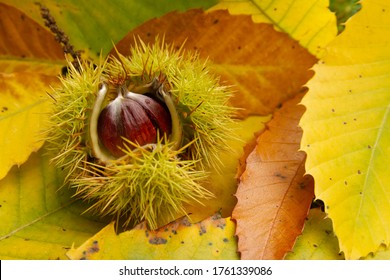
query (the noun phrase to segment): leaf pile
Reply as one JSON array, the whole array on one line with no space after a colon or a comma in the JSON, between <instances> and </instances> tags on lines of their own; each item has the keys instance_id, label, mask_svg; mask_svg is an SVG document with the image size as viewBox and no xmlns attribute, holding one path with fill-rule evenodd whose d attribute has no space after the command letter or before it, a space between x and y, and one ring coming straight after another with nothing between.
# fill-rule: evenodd
<instances>
[{"instance_id":1,"label":"leaf pile","mask_svg":"<svg viewBox=\"0 0 390 280\"><path fill-rule=\"evenodd\" d=\"M0 2L0 158L0 259L310 259L388 259L390 240L390 189L389 163L390 122L389 45L390 7L383 1L332 0L330 10L328 0L227 1L177 1L173 3L128 1L114 5L104 0L93 6L70 0L55 4L51 1L39 1L49 8L60 27L64 29L77 49L83 49L92 60L115 52L112 45L125 56L137 37L151 44L158 37L190 52L197 51L202 59L209 59L215 73L221 76L221 83L232 85L237 94L230 101L232 106L241 108L236 126L237 140L231 142L232 152L220 155L226 165L222 171L210 170L213 179L207 187L217 196L202 208L188 206L189 216L177 220L155 231L149 231L143 223L126 232L116 233L114 223L83 213L89 205L73 199L70 190L61 187L62 177L50 164L42 148L45 136L40 133L46 122L49 105L47 91L58 82L58 76L66 62L60 46L45 27L37 4L24 0Z\"/></svg>"}]
</instances>

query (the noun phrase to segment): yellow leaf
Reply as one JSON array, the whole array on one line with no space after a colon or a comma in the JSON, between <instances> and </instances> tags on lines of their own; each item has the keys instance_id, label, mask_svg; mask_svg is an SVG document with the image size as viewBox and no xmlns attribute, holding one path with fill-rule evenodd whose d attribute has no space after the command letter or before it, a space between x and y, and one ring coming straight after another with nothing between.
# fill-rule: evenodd
<instances>
[{"instance_id":1,"label":"yellow leaf","mask_svg":"<svg viewBox=\"0 0 390 280\"><path fill-rule=\"evenodd\" d=\"M254 0L223 0L210 10L223 9L228 9L231 14L248 14L252 15L254 22L272 23L277 29L286 33L296 40L312 54L318 57L322 57L325 45L326 46L336 37L337 33L336 16L328 10L329 0L278 0L274 1Z\"/></svg>"},{"instance_id":2,"label":"yellow leaf","mask_svg":"<svg viewBox=\"0 0 390 280\"><path fill-rule=\"evenodd\" d=\"M326 214L322 212L318 207L310 210L302 235L298 237L298 238L292 251L287 254L285 259L290 260L325 260L344 259L343 254L339 252L338 241L334 234L332 226L332 221L328 218L326 218Z\"/></svg>"},{"instance_id":3,"label":"yellow leaf","mask_svg":"<svg viewBox=\"0 0 390 280\"><path fill-rule=\"evenodd\" d=\"M22 72L24 73L4 74L0 74L0 86L1 90L0 109L0 158L2 159L0 165L0 179L3 178L14 164L19 165L26 161L31 152L36 151L43 145L43 135L40 135L44 126L50 104L41 96L45 94L45 89L49 83L54 80L49 77L31 72Z\"/></svg>"},{"instance_id":4,"label":"yellow leaf","mask_svg":"<svg viewBox=\"0 0 390 280\"><path fill-rule=\"evenodd\" d=\"M390 260L390 248L383 245L381 245L379 249L374 253L369 254L368 256L363 259L370 260Z\"/></svg>"},{"instance_id":5,"label":"yellow leaf","mask_svg":"<svg viewBox=\"0 0 390 280\"><path fill-rule=\"evenodd\" d=\"M78 248L73 248L67 252L67 256L72 259L91 259L95 260L102 259L155 259L159 260L168 259L238 259L236 248L236 241L234 235L235 224L229 218L223 219L217 214L197 224L192 224L185 218L180 219L165 226L156 231L147 231L144 222L133 229L119 234L115 234L114 223L108 225Z\"/></svg>"},{"instance_id":6,"label":"yellow leaf","mask_svg":"<svg viewBox=\"0 0 390 280\"><path fill-rule=\"evenodd\" d=\"M389 174L390 156L390 55L389 51L390 39L390 10L385 1L365 1L361 11L348 22L346 30L327 48L327 54L314 69L316 73L313 79L308 83L309 91L303 101L307 109L300 123L304 131L301 147L307 154L306 170L315 178L315 196L324 202L326 211L333 222L335 232L340 242L340 249L344 252L347 259L357 259L377 250L381 244L390 245L390 178Z\"/></svg>"},{"instance_id":7,"label":"yellow leaf","mask_svg":"<svg viewBox=\"0 0 390 280\"><path fill-rule=\"evenodd\" d=\"M19 168L15 166L0 183L0 259L66 259L65 252L74 244L79 245L105 225L81 214L87 208L71 198L71 194L67 188L58 189L62 179L57 173L55 168L49 165L49 160L39 152L31 155L28 161Z\"/></svg>"},{"instance_id":8,"label":"yellow leaf","mask_svg":"<svg viewBox=\"0 0 390 280\"><path fill-rule=\"evenodd\" d=\"M62 51L51 34L18 10L4 4L0 2L0 25L5 28L0 28L0 156L1 160L0 167L0 180L4 177L14 164L19 165L26 161L31 152L38 150L43 144L41 132L47 115L49 103L45 102L47 98L45 91L49 88L49 84L54 84L57 80L56 76L60 73L63 57Z\"/></svg>"}]
</instances>

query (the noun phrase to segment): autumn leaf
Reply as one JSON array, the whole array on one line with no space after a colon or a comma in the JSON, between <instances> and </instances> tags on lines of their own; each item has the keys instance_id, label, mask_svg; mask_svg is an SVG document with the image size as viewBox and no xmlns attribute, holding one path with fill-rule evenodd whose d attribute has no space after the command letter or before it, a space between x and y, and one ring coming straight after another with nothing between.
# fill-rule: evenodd
<instances>
[{"instance_id":1,"label":"autumn leaf","mask_svg":"<svg viewBox=\"0 0 390 280\"><path fill-rule=\"evenodd\" d=\"M289 38L287 34L275 31L271 24L255 24L249 16L232 16L228 12L219 10L207 13L200 10L191 10L184 13L171 12L160 18L151 20L131 31L116 45L116 49L123 54L128 54L131 46L138 37L147 43L153 43L156 36L163 37L166 43L174 43L177 48L184 44L185 49L198 51L203 58L208 58L212 63L216 74L220 75L223 82L229 85L234 85L234 89L237 93L231 101L233 107L242 108L239 113L241 118L252 114L263 115L270 114L279 105L299 92L302 86L311 77L311 73L307 71L317 60L305 50L295 41ZM111 52L115 54L115 49Z\"/></svg>"},{"instance_id":2,"label":"autumn leaf","mask_svg":"<svg viewBox=\"0 0 390 280\"><path fill-rule=\"evenodd\" d=\"M337 238L333 231L332 222L320 208L314 208L310 210L302 235L298 237L293 249L293 250L286 255L285 259L290 260L341 260L345 258L340 252Z\"/></svg>"},{"instance_id":3,"label":"autumn leaf","mask_svg":"<svg viewBox=\"0 0 390 280\"><path fill-rule=\"evenodd\" d=\"M286 102L280 110L275 112L272 120L266 126L266 130L257 138L257 145L246 161L246 169L241 177L236 196L238 201L231 217L237 222L238 248L242 259L282 259L286 253L292 249L296 238L302 231L303 225L314 196L313 189L313 179L309 176L305 176L305 154L298 150L302 132L298 125L299 120L304 110L303 106L297 105L301 98L302 93L290 101Z\"/></svg>"},{"instance_id":4,"label":"autumn leaf","mask_svg":"<svg viewBox=\"0 0 390 280\"><path fill-rule=\"evenodd\" d=\"M309 91L303 101L307 109L300 123L304 131L301 146L307 154L306 170L314 177L316 183L315 196L325 203L325 210L332 220L335 232L339 240L341 250L347 259L358 259L378 250L382 243L387 247L390 243L390 179L389 175L390 141L390 126L389 53L388 48L389 42L390 11L385 1L365 1L360 12L349 20L346 29L327 49L327 54L319 64L314 67L316 73L313 79L308 83Z\"/></svg>"},{"instance_id":5,"label":"autumn leaf","mask_svg":"<svg viewBox=\"0 0 390 280\"><path fill-rule=\"evenodd\" d=\"M93 260L106 259L136 259L140 260L145 259L154 259L159 260L171 259L194 260L199 259L203 260L208 259L238 259L238 255L236 251L236 246L234 232L235 227L233 222L228 218L221 218L219 214L215 214L209 218L194 224L190 223L187 218L179 219L163 227L156 231L151 231L146 228L144 223L137 226L133 229L116 235L113 223L111 223L77 249L73 248L66 254L72 259L89 259Z\"/></svg>"},{"instance_id":6,"label":"autumn leaf","mask_svg":"<svg viewBox=\"0 0 390 280\"><path fill-rule=\"evenodd\" d=\"M22 13L11 6L0 3L0 38L4 38L0 43L0 132L0 155L1 159L0 170L0 179L4 177L13 165L19 165L26 161L32 151L36 151L42 146L44 137L41 135L49 105L45 100L46 91L49 89L49 85L57 82L57 76L64 62L64 56L61 48L52 35Z\"/></svg>"},{"instance_id":7,"label":"autumn leaf","mask_svg":"<svg viewBox=\"0 0 390 280\"><path fill-rule=\"evenodd\" d=\"M59 176L55 168L49 165L49 159L40 152L31 155L28 161L19 168L15 166L4 179L0 181L0 201L1 205L0 218L1 222L0 231L0 259L67 259L65 254L72 244L79 245L105 225L102 221L97 221L95 217L81 215L87 207L71 198L71 192L66 188L58 189L63 178Z\"/></svg>"},{"instance_id":8,"label":"autumn leaf","mask_svg":"<svg viewBox=\"0 0 390 280\"><path fill-rule=\"evenodd\" d=\"M296 40L312 54L319 58L323 55L324 49L336 36L337 32L336 23L336 17L332 14L328 8L329 4L329 0L280 0L272 1L250 0L223 0L212 8L212 10L219 9L228 9L231 14L247 14L252 16L254 22L270 23L278 30L288 34Z\"/></svg>"},{"instance_id":9,"label":"autumn leaf","mask_svg":"<svg viewBox=\"0 0 390 280\"><path fill-rule=\"evenodd\" d=\"M207 8L215 4L217 0L202 0L156 1L139 1L135 0L119 1L113 1L97 0L92 3L88 1L66 0L61 1L41 0L39 2L27 0L5 0L2 1L19 9L27 14L34 20L44 26L44 21L40 14L38 3L48 8L55 19L59 27L64 30L66 34L70 35L71 42L77 49L84 50L87 54L93 58L97 58L101 53L104 57L112 48L113 44L121 39L132 29L143 23L145 21L154 17L161 16L173 10L184 11L192 7L203 8Z\"/></svg>"}]
</instances>

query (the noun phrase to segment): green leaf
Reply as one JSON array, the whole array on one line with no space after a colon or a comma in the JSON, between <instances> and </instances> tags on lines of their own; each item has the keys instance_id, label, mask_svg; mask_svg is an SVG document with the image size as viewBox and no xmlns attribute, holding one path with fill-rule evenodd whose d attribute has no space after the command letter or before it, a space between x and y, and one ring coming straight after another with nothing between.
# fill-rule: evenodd
<instances>
[{"instance_id":1,"label":"green leaf","mask_svg":"<svg viewBox=\"0 0 390 280\"><path fill-rule=\"evenodd\" d=\"M343 254L339 252L338 240L333 231L332 222L329 218L327 218L325 213L318 208L315 208L310 210L309 214L305 223L305 226L301 236L299 236L292 251L286 255L285 259L290 260L327 260L344 259Z\"/></svg>"},{"instance_id":2,"label":"green leaf","mask_svg":"<svg viewBox=\"0 0 390 280\"><path fill-rule=\"evenodd\" d=\"M207 8L215 4L217 0L199 0L159 1L147 0L139 1L135 0L125 1L120 0L108 1L103 0L93 1L83 1L71 0L59 1L43 0L38 2L47 7L61 29L69 36L71 43L78 49L86 50L90 56L96 57L101 54L106 55L112 47L114 43L120 40L129 31L145 21L154 17L160 16L170 11L175 10L184 11L191 8ZM25 12L31 17L43 26L43 21L40 14L39 7L34 1L26 0L5 0L5 2L16 7Z\"/></svg>"},{"instance_id":3,"label":"green leaf","mask_svg":"<svg viewBox=\"0 0 390 280\"><path fill-rule=\"evenodd\" d=\"M0 229L0 259L66 259L65 253L74 243L76 247L103 227L103 223L95 221L91 217L80 215L86 208L71 198L71 193L65 188L57 189L61 185L62 179L50 164L48 159L40 153L33 153L28 161L19 168L15 167L10 172L0 183Z\"/></svg>"},{"instance_id":4,"label":"green leaf","mask_svg":"<svg viewBox=\"0 0 390 280\"><path fill-rule=\"evenodd\" d=\"M389 173L390 157L390 87L389 79L390 65L390 55L388 47L390 43L390 11L386 1L367 1L363 3L362 11L351 18L346 29L327 49L327 53L322 62L314 67L316 73L313 79L308 83L309 91L302 103L306 106L307 110L300 123L304 131L301 147L307 154L306 171L315 178L315 192L317 199L324 201L326 211L333 222L334 230L340 242L340 249L344 252L347 259L357 259L377 250L381 244L390 245L390 179Z\"/></svg>"},{"instance_id":5,"label":"green leaf","mask_svg":"<svg viewBox=\"0 0 390 280\"><path fill-rule=\"evenodd\" d=\"M359 3L359 0L330 0L330 4L329 9L334 12L335 12L337 19L337 26L339 33L343 31L345 28L345 22L356 13L361 9L361 3Z\"/></svg>"},{"instance_id":6,"label":"green leaf","mask_svg":"<svg viewBox=\"0 0 390 280\"><path fill-rule=\"evenodd\" d=\"M234 233L235 225L229 218L223 219L217 214L196 224L191 224L187 218L182 218L163 227L156 231L151 231L146 228L144 223L139 225L132 230L118 234L115 233L114 224L112 223L107 226L77 249L72 249L66 254L72 259L139 259L154 259L158 260L171 259L189 259L193 260L198 259L238 259L236 244Z\"/></svg>"},{"instance_id":7,"label":"green leaf","mask_svg":"<svg viewBox=\"0 0 390 280\"><path fill-rule=\"evenodd\" d=\"M228 9L231 14L248 14L252 15L254 22L263 22L273 24L277 29L286 33L296 40L312 54L317 57L321 57L324 51L324 47L335 38L337 33L336 22L336 17L328 10L329 0L277 0L273 1L251 0L223 0L211 9Z\"/></svg>"}]
</instances>

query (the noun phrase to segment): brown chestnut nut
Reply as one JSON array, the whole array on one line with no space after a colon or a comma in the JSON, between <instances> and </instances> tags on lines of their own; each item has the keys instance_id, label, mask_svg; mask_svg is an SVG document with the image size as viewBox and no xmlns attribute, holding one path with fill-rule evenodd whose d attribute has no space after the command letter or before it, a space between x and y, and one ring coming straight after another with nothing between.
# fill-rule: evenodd
<instances>
[{"instance_id":1,"label":"brown chestnut nut","mask_svg":"<svg viewBox=\"0 0 390 280\"><path fill-rule=\"evenodd\" d=\"M124 94L120 94L101 111L98 120L98 136L100 141L113 156L118 157L125 155L123 151L125 138L141 146L148 144L156 143L158 134L161 136L165 134L168 135L171 133L171 118L168 109L158 101L146 95L128 92Z\"/></svg>"}]
</instances>

